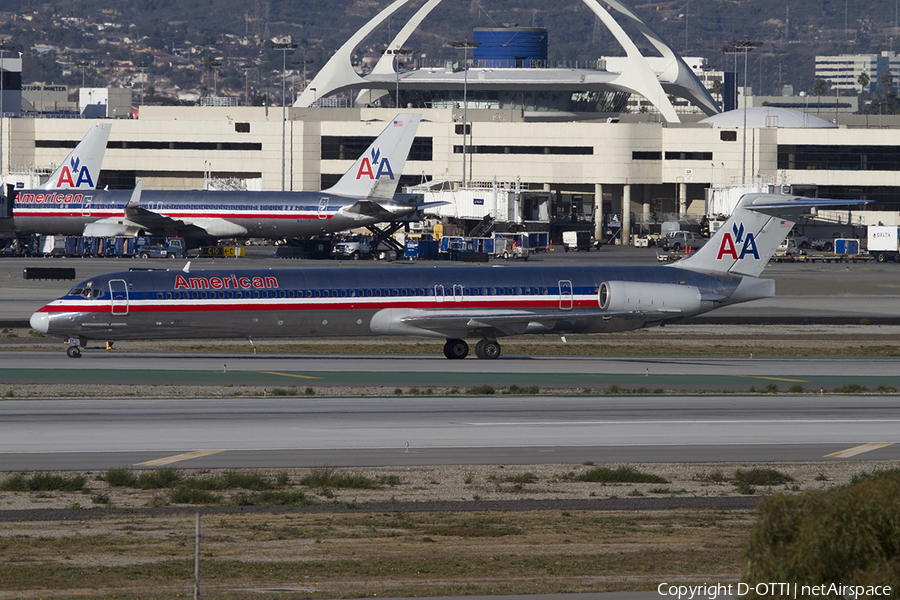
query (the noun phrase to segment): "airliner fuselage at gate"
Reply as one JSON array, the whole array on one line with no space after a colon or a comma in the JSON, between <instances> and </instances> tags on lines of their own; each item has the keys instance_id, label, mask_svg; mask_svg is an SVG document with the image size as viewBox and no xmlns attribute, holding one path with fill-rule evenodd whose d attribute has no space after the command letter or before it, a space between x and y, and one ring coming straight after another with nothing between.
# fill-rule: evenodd
<instances>
[{"instance_id":1,"label":"airliner fuselage at gate","mask_svg":"<svg viewBox=\"0 0 900 600\"><path fill-rule=\"evenodd\" d=\"M141 235L183 237L189 240L202 240L258 237L272 239L314 236L392 221L412 219L424 206L414 197L395 199L395 193L421 118L419 114L401 113L394 118L333 187L319 191L287 192L282 191L252 192L243 191L143 190L140 180L134 190L48 189L18 190L14 197L11 219L1 219L0 228L20 234L77 235L104 237ZM107 139L93 132L83 143L93 148ZM57 179L69 181L74 177L67 170ZM108 136L109 125L98 131ZM87 160L80 173L88 173Z\"/></svg>"}]
</instances>

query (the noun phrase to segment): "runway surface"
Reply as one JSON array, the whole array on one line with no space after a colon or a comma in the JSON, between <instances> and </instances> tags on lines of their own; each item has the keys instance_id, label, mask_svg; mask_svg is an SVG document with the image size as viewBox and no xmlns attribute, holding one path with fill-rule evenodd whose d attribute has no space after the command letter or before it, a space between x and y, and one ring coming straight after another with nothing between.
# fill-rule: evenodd
<instances>
[{"instance_id":1,"label":"runway surface","mask_svg":"<svg viewBox=\"0 0 900 600\"><path fill-rule=\"evenodd\" d=\"M544 464L548 463L774 461L868 459L900 459L900 412L897 396L685 396L465 397L152 399L5 401L0 404L0 469L97 469L156 461L152 466L175 464L185 467L394 466L441 464ZM851 451L835 458L827 455Z\"/></svg>"}]
</instances>

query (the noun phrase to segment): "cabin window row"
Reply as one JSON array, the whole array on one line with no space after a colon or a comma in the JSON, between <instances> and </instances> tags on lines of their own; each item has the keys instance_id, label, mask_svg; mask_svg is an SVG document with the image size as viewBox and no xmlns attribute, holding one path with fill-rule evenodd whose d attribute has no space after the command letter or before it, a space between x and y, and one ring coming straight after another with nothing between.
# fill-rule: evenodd
<instances>
[{"instance_id":1,"label":"cabin window row","mask_svg":"<svg viewBox=\"0 0 900 600\"><path fill-rule=\"evenodd\" d=\"M475 287L459 287L453 288L413 288L329 290L265 290L243 291L213 291L157 292L157 299L181 300L186 299L238 299L261 298L304 298L315 299L319 298L390 297L426 297L441 296L448 298L459 296L494 296L517 295L537 295L558 294L560 290L543 287Z\"/></svg>"}]
</instances>

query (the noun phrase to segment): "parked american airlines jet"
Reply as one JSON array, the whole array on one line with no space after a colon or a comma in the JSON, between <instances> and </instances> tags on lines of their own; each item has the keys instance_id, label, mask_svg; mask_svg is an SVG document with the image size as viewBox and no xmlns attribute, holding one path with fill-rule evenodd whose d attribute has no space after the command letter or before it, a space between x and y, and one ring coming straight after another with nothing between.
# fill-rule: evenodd
<instances>
[{"instance_id":1,"label":"parked american airlines jet","mask_svg":"<svg viewBox=\"0 0 900 600\"><path fill-rule=\"evenodd\" d=\"M395 201L393 197L420 120L419 114L400 114L393 120L366 151L333 187L319 192L150 191L98 190L90 193L74 194L57 190L27 190L18 192L13 209L13 229L20 234L56 234L98 236L133 235L178 236L193 239L252 237L274 238L301 237L346 230L409 216L423 207Z\"/></svg>"},{"instance_id":2,"label":"parked american airlines jet","mask_svg":"<svg viewBox=\"0 0 900 600\"><path fill-rule=\"evenodd\" d=\"M522 334L556 334L612 332L661 325L722 307L774 295L774 281L757 278L798 217L817 207L865 203L861 201L827 200L770 194L747 194L741 199L732 215L700 251L674 264L638 267L476 267L276 269L124 272L98 276L78 284L68 294L33 313L30 323L39 332L69 340L68 356L79 357L81 348L91 341L202 338L402 335L445 339L444 354L451 359L465 358L470 350L465 338L477 338L476 355L489 360L501 355L499 338Z\"/></svg>"}]
</instances>

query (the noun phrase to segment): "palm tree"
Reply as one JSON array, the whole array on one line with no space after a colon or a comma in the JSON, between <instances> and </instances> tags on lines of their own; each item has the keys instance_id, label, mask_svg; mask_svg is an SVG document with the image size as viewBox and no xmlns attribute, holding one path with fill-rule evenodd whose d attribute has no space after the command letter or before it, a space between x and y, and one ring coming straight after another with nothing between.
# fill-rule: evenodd
<instances>
[{"instance_id":1,"label":"palm tree","mask_svg":"<svg viewBox=\"0 0 900 600\"><path fill-rule=\"evenodd\" d=\"M817 97L817 114L819 111L820 102L821 104L820 98L827 90L828 86L828 82L824 80L820 79L815 79L813 89Z\"/></svg>"},{"instance_id":2,"label":"palm tree","mask_svg":"<svg viewBox=\"0 0 900 600\"><path fill-rule=\"evenodd\" d=\"M857 80L858 83L861 87L861 93L865 91L870 82L870 77L868 73L864 71L860 73L860 74Z\"/></svg>"},{"instance_id":3,"label":"palm tree","mask_svg":"<svg viewBox=\"0 0 900 600\"><path fill-rule=\"evenodd\" d=\"M881 81L883 85L886 92L892 91L892 86L893 78L892 74L890 70L885 71L881 77Z\"/></svg>"}]
</instances>

